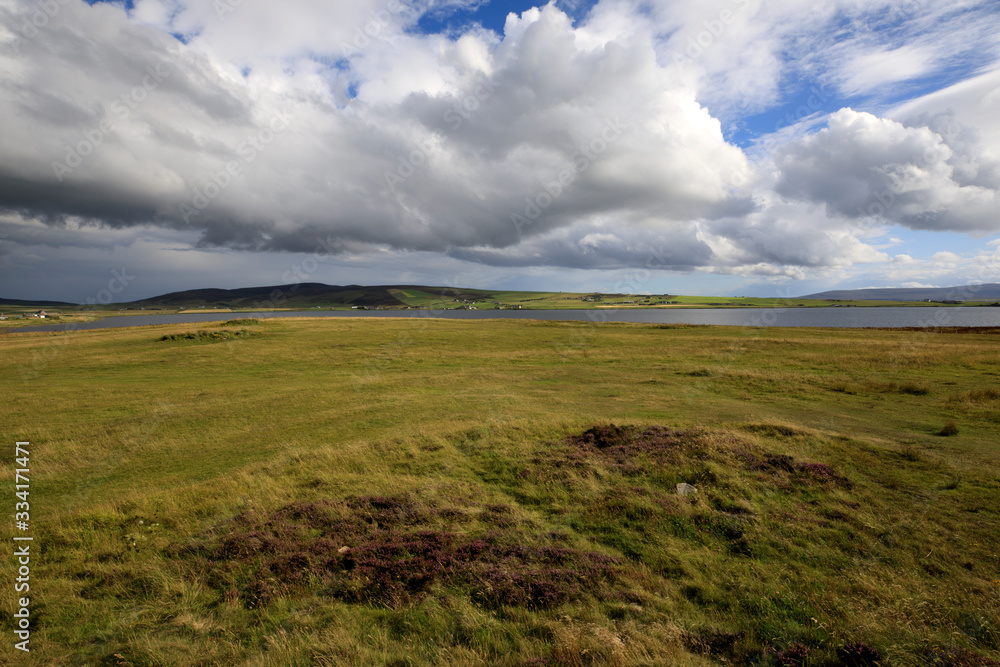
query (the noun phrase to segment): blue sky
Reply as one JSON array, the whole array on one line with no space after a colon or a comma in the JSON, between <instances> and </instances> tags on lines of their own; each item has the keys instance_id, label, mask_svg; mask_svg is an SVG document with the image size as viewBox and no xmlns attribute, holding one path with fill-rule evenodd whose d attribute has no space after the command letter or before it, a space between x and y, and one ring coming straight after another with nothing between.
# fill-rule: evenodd
<instances>
[{"instance_id":1,"label":"blue sky","mask_svg":"<svg viewBox=\"0 0 1000 667\"><path fill-rule=\"evenodd\" d=\"M433 11L423 16L417 24L417 29L425 34L450 33L457 31L463 31L471 23L475 23L502 35L507 16L511 11L518 14L536 5L529 2L483 2L473 6L458 8L451 7L437 11Z\"/></svg>"},{"instance_id":2,"label":"blue sky","mask_svg":"<svg viewBox=\"0 0 1000 667\"><path fill-rule=\"evenodd\" d=\"M84 300L124 267L142 267L120 300L188 288L289 282L461 284L475 287L611 291L622 283L653 293L800 294L840 287L934 285L1000 280L1000 108L1000 8L990 1L935 5L904 0L816 3L756 0L671 0L534 3L361 0L291 0L281 4L140 0L119 3L68 0L48 15L26 0L13 0L2 54L12 75L0 83L0 134L13 139L0 144L0 296Z\"/></svg>"}]
</instances>

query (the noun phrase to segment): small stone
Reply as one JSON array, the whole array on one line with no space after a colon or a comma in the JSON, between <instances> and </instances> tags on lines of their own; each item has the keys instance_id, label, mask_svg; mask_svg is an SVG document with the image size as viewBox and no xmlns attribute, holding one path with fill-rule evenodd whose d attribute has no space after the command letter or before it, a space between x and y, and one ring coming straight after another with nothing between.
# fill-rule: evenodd
<instances>
[{"instance_id":1,"label":"small stone","mask_svg":"<svg viewBox=\"0 0 1000 667\"><path fill-rule=\"evenodd\" d=\"M685 483L677 483L676 488L678 495L684 496L689 496L694 494L697 490L695 486Z\"/></svg>"},{"instance_id":2,"label":"small stone","mask_svg":"<svg viewBox=\"0 0 1000 667\"><path fill-rule=\"evenodd\" d=\"M339 554L343 554L348 552L349 550L350 552L350 547L346 546L344 546L340 548L339 547L338 552Z\"/></svg>"}]
</instances>

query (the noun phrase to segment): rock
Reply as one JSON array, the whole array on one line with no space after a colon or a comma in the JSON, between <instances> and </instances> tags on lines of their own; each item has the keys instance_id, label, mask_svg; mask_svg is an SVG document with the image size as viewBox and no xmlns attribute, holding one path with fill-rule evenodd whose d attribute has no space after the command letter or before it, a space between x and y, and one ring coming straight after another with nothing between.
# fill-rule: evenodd
<instances>
[{"instance_id":1,"label":"rock","mask_svg":"<svg viewBox=\"0 0 1000 667\"><path fill-rule=\"evenodd\" d=\"M338 549L338 554L343 554L349 552L351 547L345 546L342 547Z\"/></svg>"},{"instance_id":2,"label":"rock","mask_svg":"<svg viewBox=\"0 0 1000 667\"><path fill-rule=\"evenodd\" d=\"M697 490L695 486L685 483L677 483L676 488L678 495L684 496L689 496L694 494Z\"/></svg>"}]
</instances>

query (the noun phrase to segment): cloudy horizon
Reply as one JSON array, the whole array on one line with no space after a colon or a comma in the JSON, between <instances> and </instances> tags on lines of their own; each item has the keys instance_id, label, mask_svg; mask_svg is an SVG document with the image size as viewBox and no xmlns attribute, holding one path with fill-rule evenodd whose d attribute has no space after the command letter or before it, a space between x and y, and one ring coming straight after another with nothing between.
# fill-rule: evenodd
<instances>
[{"instance_id":1,"label":"cloudy horizon","mask_svg":"<svg viewBox=\"0 0 1000 667\"><path fill-rule=\"evenodd\" d=\"M772 296L795 296L837 288L939 286L1000 281L1000 8L989 1L839 0L819 6L799 0L622 0L531 2L352 0L333 4L307 0L272 4L241 0L142 0L114 2L0 0L0 297L84 302L118 279L118 302L188 289L318 282L333 284L426 284L483 288Z\"/></svg>"}]
</instances>

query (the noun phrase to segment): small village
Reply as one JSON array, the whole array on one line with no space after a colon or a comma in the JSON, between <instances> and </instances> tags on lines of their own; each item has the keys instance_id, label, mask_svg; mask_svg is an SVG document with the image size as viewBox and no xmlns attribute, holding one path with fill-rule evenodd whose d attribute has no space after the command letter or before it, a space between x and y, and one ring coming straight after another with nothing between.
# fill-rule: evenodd
<instances>
[{"instance_id":1,"label":"small village","mask_svg":"<svg viewBox=\"0 0 1000 667\"><path fill-rule=\"evenodd\" d=\"M59 319L59 314L49 314L44 310L40 310L35 312L10 314L0 313L0 321L24 319Z\"/></svg>"}]
</instances>

